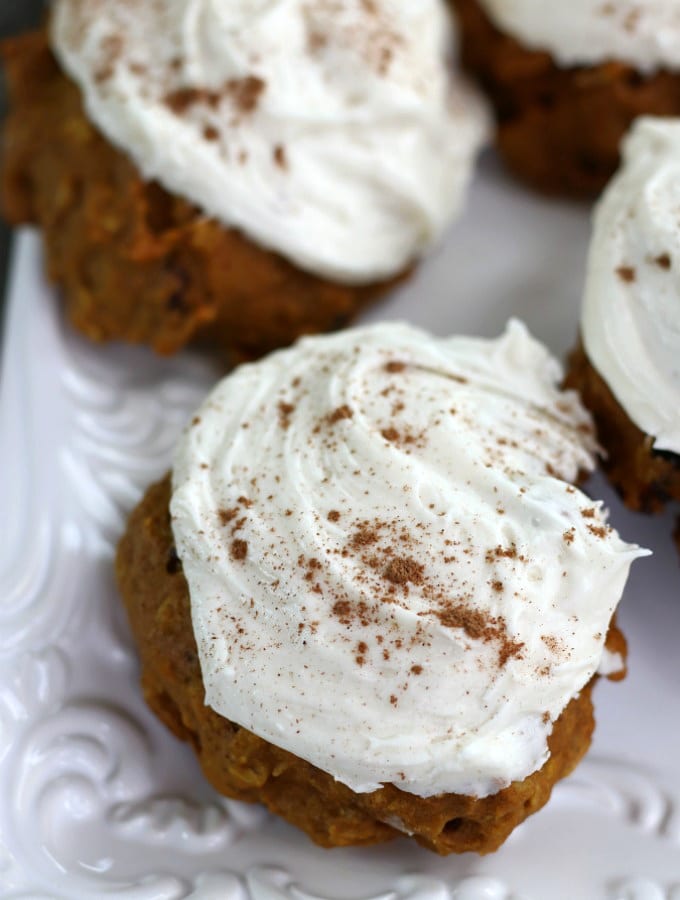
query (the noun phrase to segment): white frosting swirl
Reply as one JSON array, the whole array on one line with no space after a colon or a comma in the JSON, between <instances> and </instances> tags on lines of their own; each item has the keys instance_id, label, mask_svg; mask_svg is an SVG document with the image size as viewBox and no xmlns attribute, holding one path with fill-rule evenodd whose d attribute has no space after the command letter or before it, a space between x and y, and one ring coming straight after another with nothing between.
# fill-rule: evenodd
<instances>
[{"instance_id":1,"label":"white frosting swirl","mask_svg":"<svg viewBox=\"0 0 680 900\"><path fill-rule=\"evenodd\" d=\"M604 510L568 483L594 464L591 422L574 394L558 391L559 366L517 321L496 341L458 337L439 340L406 325L383 324L303 341L256 364L241 367L214 388L176 451L171 509L173 532L191 594L192 614L208 704L219 713L319 767L360 793L390 782L421 797L451 792L488 796L544 764L551 724L595 673L601 661L606 633L633 559L641 554L606 526Z\"/></svg>"},{"instance_id":2,"label":"white frosting swirl","mask_svg":"<svg viewBox=\"0 0 680 900\"><path fill-rule=\"evenodd\" d=\"M539 0L479 0L480 4L498 27L528 47L549 52L559 64L566 67L577 65L595 65L609 61L623 61L643 72L650 72L660 68L676 71L680 68L680 6L671 0L617 0L611 3L600 0L570 0L566 2Z\"/></svg>"},{"instance_id":3,"label":"white frosting swirl","mask_svg":"<svg viewBox=\"0 0 680 900\"><path fill-rule=\"evenodd\" d=\"M581 328L586 353L632 421L644 432L654 437L656 449L680 453L680 167L680 124L677 120L644 118L638 120L623 145L623 164L597 205L588 264Z\"/></svg>"},{"instance_id":4,"label":"white frosting swirl","mask_svg":"<svg viewBox=\"0 0 680 900\"><path fill-rule=\"evenodd\" d=\"M113 143L130 155L141 172L220 220L313 273L347 283L369 282L398 274L435 242L461 206L474 159L486 133L487 115L477 95L450 73L451 21L441 0L406 3L391 0L211 0L156 0L144 3L121 0L55 0L51 38L60 63L81 88L88 115Z\"/></svg>"}]
</instances>

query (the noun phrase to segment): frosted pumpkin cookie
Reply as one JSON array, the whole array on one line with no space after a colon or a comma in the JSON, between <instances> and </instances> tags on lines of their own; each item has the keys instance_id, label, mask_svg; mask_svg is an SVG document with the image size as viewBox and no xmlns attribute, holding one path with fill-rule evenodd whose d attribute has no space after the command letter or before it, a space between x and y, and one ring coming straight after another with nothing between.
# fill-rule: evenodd
<instances>
[{"instance_id":1,"label":"frosted pumpkin cookie","mask_svg":"<svg viewBox=\"0 0 680 900\"><path fill-rule=\"evenodd\" d=\"M231 374L212 391L178 445L172 476L152 488L132 516L117 555L118 579L142 661L144 691L149 704L176 734L192 742L208 780L227 796L264 803L324 846L375 843L405 832L436 852L493 851L517 825L546 802L555 782L569 773L588 748L593 727L591 691L599 672L619 679L625 672L625 642L612 620L633 560L643 552L623 542L608 525L602 507L574 485L594 464L595 443L590 420L574 393L559 391L560 367L518 322L497 340L434 337L408 326L383 324L323 338L310 338Z\"/></svg>"},{"instance_id":2,"label":"frosted pumpkin cookie","mask_svg":"<svg viewBox=\"0 0 680 900\"><path fill-rule=\"evenodd\" d=\"M301 334L338 328L415 267L461 210L476 154L486 132L486 114L480 99L449 68L454 35L446 7L437 0L406 4L392 0L325 2L212 2L197 0L128 3L117 0L55 0L48 35L39 32L4 44L12 108L6 124L2 178L5 216L13 223L34 222L43 229L50 277L62 288L69 316L77 328L95 340L120 339L148 344L163 354L196 340L252 355L288 343Z\"/></svg>"}]
</instances>

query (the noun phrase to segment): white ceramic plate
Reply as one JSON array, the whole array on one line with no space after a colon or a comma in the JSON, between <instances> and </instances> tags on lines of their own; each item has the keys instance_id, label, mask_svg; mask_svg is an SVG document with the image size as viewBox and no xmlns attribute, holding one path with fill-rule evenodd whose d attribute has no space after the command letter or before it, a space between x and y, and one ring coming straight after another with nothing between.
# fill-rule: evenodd
<instances>
[{"instance_id":1,"label":"white ceramic plate","mask_svg":"<svg viewBox=\"0 0 680 900\"><path fill-rule=\"evenodd\" d=\"M630 677L622 684L601 683L596 694L599 724L592 750L575 775L558 787L548 807L520 827L498 854L441 859L403 839L376 849L323 851L301 834L257 808L223 801L205 784L190 750L170 736L144 707L139 693L137 664L112 578L112 554L126 516L148 483L167 468L174 439L192 408L216 377L209 363L188 355L162 362L143 349L91 346L63 324L55 297L42 278L39 240L26 230L16 240L0 404L0 896L18 898L173 900L190 897L206 900L368 900L680 900L680 569L671 538L671 515L652 520L627 513L598 479L591 490L611 502L612 520L625 537L653 548L654 558L636 563L620 616L630 641ZM507 182L487 159L472 193L468 214L408 287L370 314L372 319L406 317L439 333L464 332L497 336L509 315L525 317L534 333L561 355L574 341L589 226L586 210L540 201Z\"/></svg>"}]
</instances>

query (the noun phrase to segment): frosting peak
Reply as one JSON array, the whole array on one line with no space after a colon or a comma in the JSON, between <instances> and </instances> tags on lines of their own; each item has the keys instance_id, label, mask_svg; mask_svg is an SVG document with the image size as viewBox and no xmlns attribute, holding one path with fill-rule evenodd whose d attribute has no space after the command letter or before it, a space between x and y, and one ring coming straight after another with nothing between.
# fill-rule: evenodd
<instances>
[{"instance_id":1,"label":"frosting peak","mask_svg":"<svg viewBox=\"0 0 680 900\"><path fill-rule=\"evenodd\" d=\"M387 782L424 797L448 791L484 796L530 774L545 762L551 724L600 666L606 633L636 551L606 525L604 510L569 483L593 464L594 440L590 421L575 395L558 391L559 366L518 322L499 339L435 338L405 325L382 324L301 342L258 363L239 368L217 386L197 414L177 450L173 477L172 526L191 594L192 614L208 703L221 714L323 769L358 792L370 791Z\"/></svg>"},{"instance_id":2,"label":"frosting peak","mask_svg":"<svg viewBox=\"0 0 680 900\"><path fill-rule=\"evenodd\" d=\"M672 119L639 118L623 145L623 164L608 186L596 209L587 273L582 318L582 336L587 355L630 418L640 429L655 438L655 448L680 453L680 252L680 123Z\"/></svg>"},{"instance_id":3,"label":"frosting peak","mask_svg":"<svg viewBox=\"0 0 680 900\"><path fill-rule=\"evenodd\" d=\"M267 248L279 252L304 269L338 281L362 283L389 277L403 270L436 241L460 207L476 153L486 132L486 115L478 96L450 73L451 22L442 0L421 0L414 4L385 0L315 0L157 0L138 4L111 0L55 0L51 40L63 67L81 88L88 115L110 140L131 156L141 172Z\"/></svg>"}]
</instances>

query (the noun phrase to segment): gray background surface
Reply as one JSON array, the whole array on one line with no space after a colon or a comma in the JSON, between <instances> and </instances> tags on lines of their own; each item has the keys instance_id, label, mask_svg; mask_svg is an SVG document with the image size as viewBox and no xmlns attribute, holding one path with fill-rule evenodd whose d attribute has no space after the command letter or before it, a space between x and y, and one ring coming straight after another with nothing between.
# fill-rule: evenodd
<instances>
[{"instance_id":1,"label":"gray background surface","mask_svg":"<svg viewBox=\"0 0 680 900\"><path fill-rule=\"evenodd\" d=\"M0 0L0 39L20 32L40 23L45 0ZM0 219L0 310L4 311L4 302L10 237L11 233L5 222ZM0 89L0 114L4 120L6 106L5 84L3 79ZM3 314L0 318L0 327L4 316Z\"/></svg>"}]
</instances>

